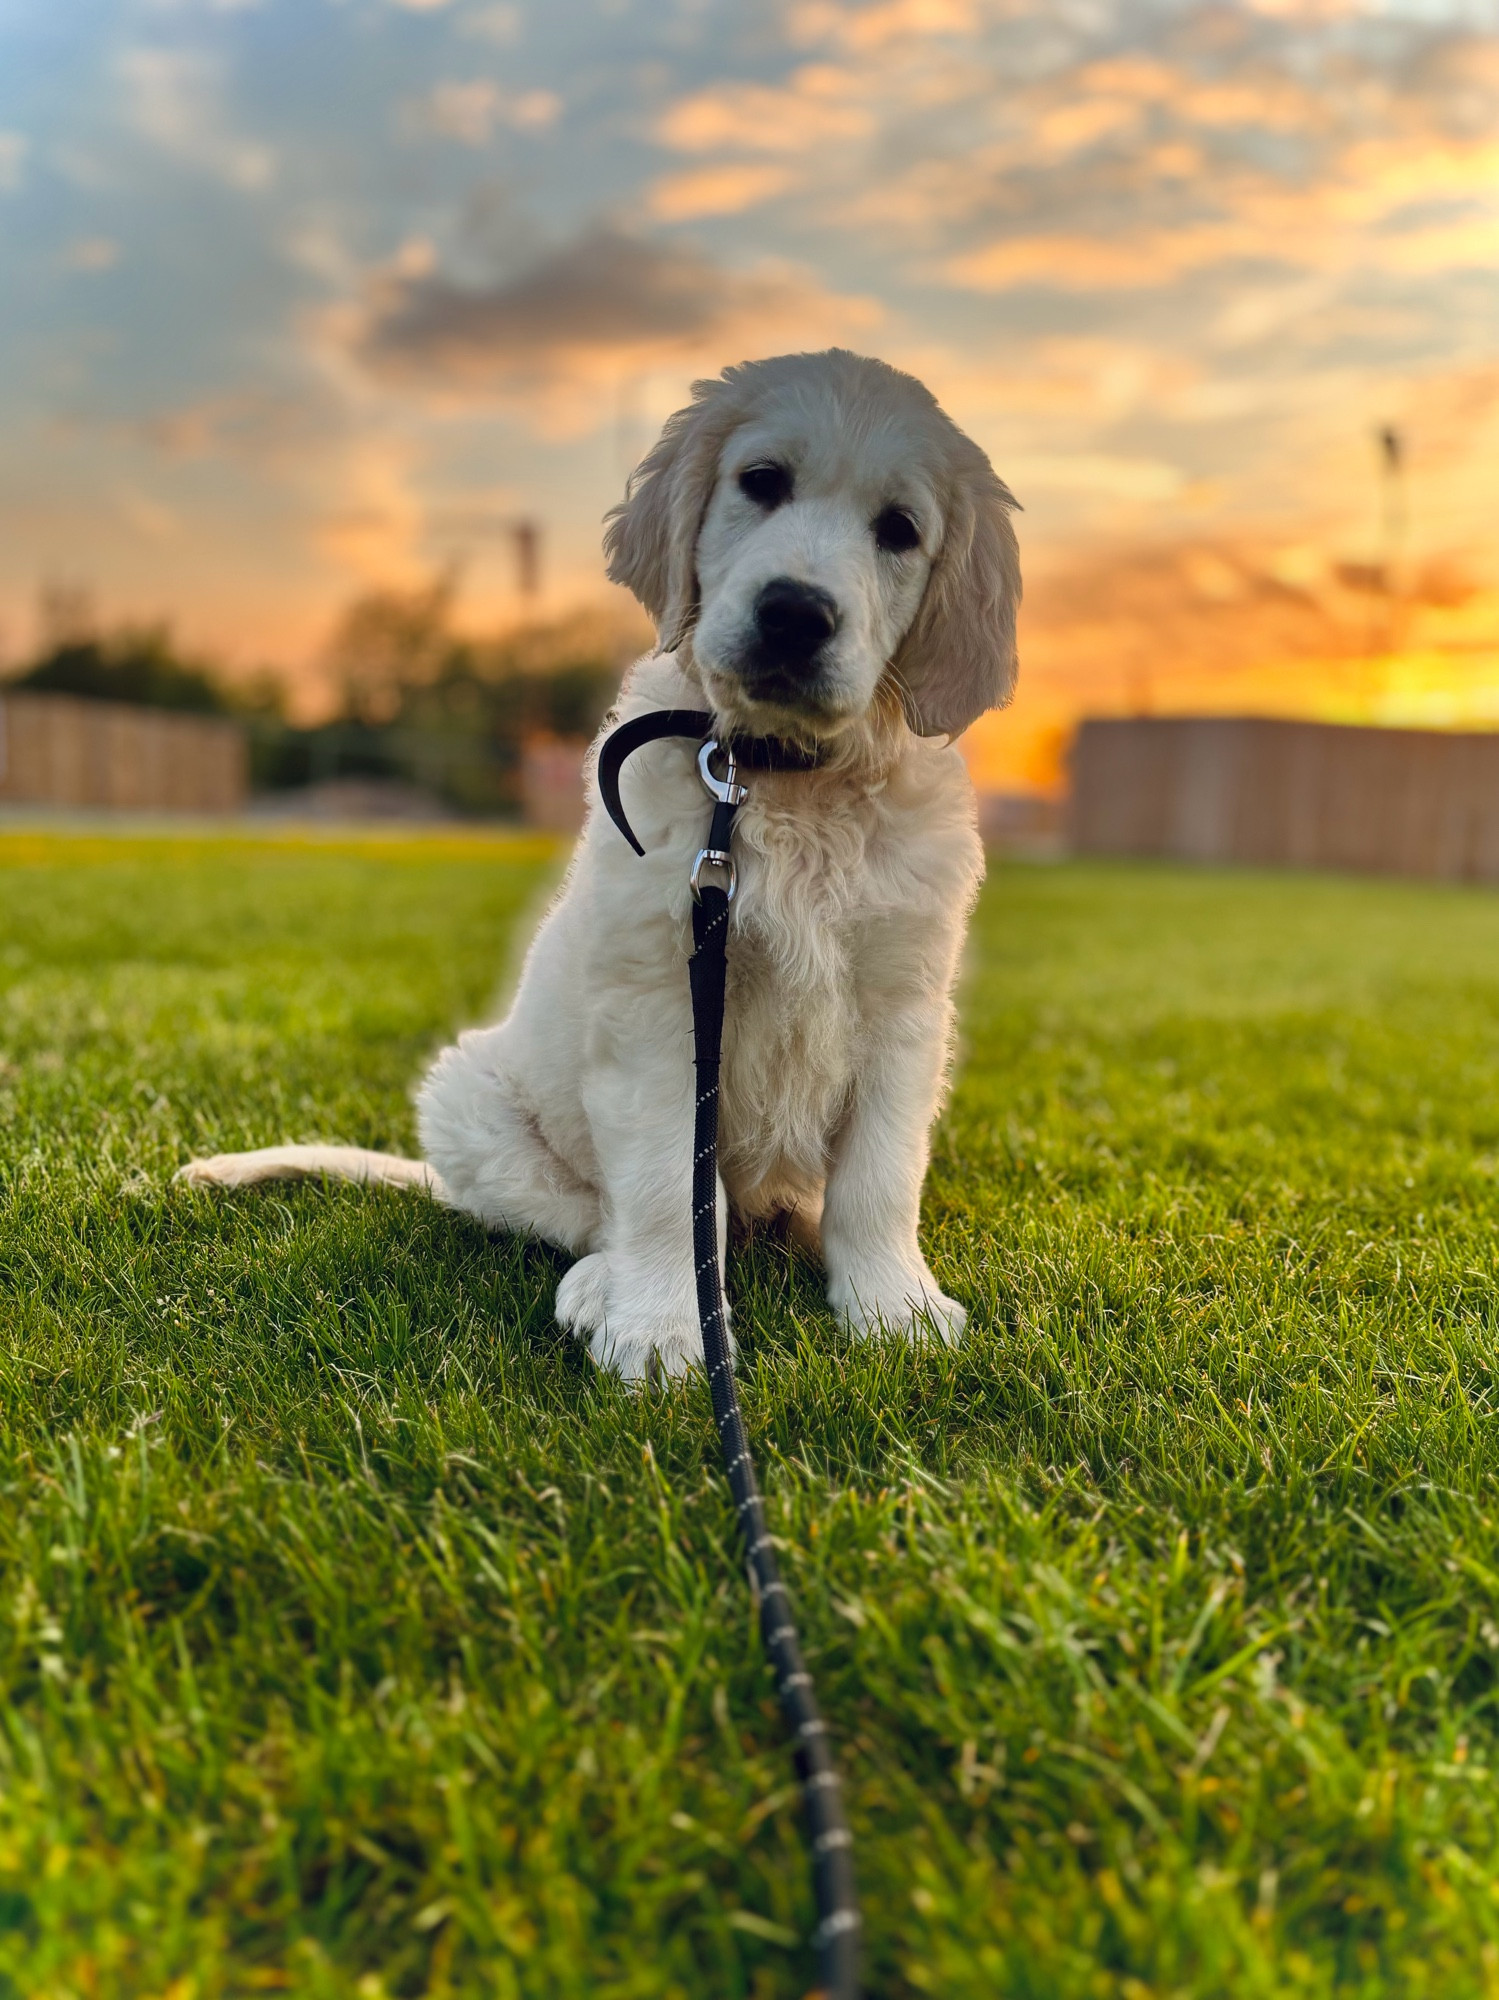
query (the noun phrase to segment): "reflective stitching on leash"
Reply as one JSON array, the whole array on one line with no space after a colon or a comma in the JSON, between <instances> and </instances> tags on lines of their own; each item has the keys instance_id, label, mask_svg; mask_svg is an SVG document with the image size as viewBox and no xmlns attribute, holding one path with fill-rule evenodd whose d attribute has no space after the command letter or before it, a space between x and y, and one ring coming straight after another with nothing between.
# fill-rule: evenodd
<instances>
[{"instance_id":1,"label":"reflective stitching on leash","mask_svg":"<svg viewBox=\"0 0 1499 2000\"><path fill-rule=\"evenodd\" d=\"M713 743L711 715L677 710L635 717L616 728L600 747L597 776L604 808L637 852L641 852L619 801L619 775L625 758L644 743L667 736L698 736L698 771L715 802L709 834L691 870L693 952L690 968L696 1075L691 1204L694 1267L704 1359L732 1497L746 1543L746 1554L765 1650L787 1669L776 1682L788 1726L795 1738L820 1920L814 1933L824 2000L857 2000L859 1916L850 1854L852 1839L842 1812L841 1791L810 1675L804 1666L763 1507L737 1395L724 1304L717 1235L718 1094L730 903L737 885L731 846L734 817L747 792L738 782L734 744ZM816 759L763 739L754 755L746 752L751 768L809 770ZM722 753L728 769L722 780L712 771L713 758ZM727 883L699 879L709 864Z\"/></svg>"}]
</instances>

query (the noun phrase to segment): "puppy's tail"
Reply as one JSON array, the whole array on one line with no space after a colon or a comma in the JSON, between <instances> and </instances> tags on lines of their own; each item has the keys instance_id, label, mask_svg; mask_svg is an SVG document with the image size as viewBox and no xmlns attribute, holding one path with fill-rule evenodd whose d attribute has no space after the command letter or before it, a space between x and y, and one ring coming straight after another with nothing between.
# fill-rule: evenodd
<instances>
[{"instance_id":1,"label":"puppy's tail","mask_svg":"<svg viewBox=\"0 0 1499 2000\"><path fill-rule=\"evenodd\" d=\"M271 1181L320 1178L403 1187L421 1187L438 1200L444 1200L446 1192L439 1175L425 1162L361 1148L327 1144L293 1144L191 1160L173 1178L200 1186L239 1188Z\"/></svg>"}]
</instances>

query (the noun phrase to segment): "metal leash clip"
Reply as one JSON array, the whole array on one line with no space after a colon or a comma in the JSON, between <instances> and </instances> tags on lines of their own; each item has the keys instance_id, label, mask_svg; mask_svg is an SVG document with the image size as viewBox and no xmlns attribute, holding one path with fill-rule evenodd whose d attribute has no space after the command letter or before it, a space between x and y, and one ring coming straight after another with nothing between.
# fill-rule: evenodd
<instances>
[{"instance_id":1,"label":"metal leash clip","mask_svg":"<svg viewBox=\"0 0 1499 2000\"><path fill-rule=\"evenodd\" d=\"M728 744L720 745L716 739L710 739L700 747L697 761L700 776L708 792L721 804L737 807L748 797L747 789L737 783L737 763L732 746ZM713 773L710 760L722 748L727 764L725 779L720 780Z\"/></svg>"},{"instance_id":2,"label":"metal leash clip","mask_svg":"<svg viewBox=\"0 0 1499 2000\"><path fill-rule=\"evenodd\" d=\"M701 872L706 867L722 869L726 876L725 893L726 901L733 902L737 886L737 870L732 856L726 851L706 847L698 851L690 875L690 887L695 900L701 902Z\"/></svg>"},{"instance_id":3,"label":"metal leash clip","mask_svg":"<svg viewBox=\"0 0 1499 2000\"><path fill-rule=\"evenodd\" d=\"M746 788L737 783L737 764L732 746L710 739L701 746L698 756L698 770L705 787L721 808L737 808L748 796ZM737 886L737 870L733 857L724 847L709 845L699 850L690 873L690 887L695 900L701 901L702 873L705 868L722 870L726 878L725 894L727 902L733 900ZM711 758L721 749L725 757L727 767L724 779L717 778L711 767ZM715 826L720 817L715 813Z\"/></svg>"}]
</instances>

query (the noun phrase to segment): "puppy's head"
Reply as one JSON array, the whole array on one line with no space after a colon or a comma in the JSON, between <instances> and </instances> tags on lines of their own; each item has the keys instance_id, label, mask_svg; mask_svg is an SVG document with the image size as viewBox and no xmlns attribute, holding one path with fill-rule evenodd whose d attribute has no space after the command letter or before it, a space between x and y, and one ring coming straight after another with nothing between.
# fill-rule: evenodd
<instances>
[{"instance_id":1,"label":"puppy's head","mask_svg":"<svg viewBox=\"0 0 1499 2000\"><path fill-rule=\"evenodd\" d=\"M671 418L610 519L605 543L611 577L631 589L657 622L663 647L690 655L716 710L747 730L835 736L870 713L884 688L898 693L910 726L920 734L955 734L1010 695L1015 675L1015 621L1020 592L1018 556L1008 511L1016 504L982 452L951 423L922 384L880 362L834 350L742 365L694 386L693 402Z\"/></svg>"}]
</instances>

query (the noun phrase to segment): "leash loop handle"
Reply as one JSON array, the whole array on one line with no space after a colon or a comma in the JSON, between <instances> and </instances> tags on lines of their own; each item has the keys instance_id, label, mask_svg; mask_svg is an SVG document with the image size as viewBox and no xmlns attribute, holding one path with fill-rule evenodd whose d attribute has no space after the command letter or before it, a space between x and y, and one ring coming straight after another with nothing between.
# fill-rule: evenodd
<instances>
[{"instance_id":1,"label":"leash loop handle","mask_svg":"<svg viewBox=\"0 0 1499 2000\"><path fill-rule=\"evenodd\" d=\"M772 1667L801 1787L818 1922L812 1938L819 1966L819 2000L859 2000L861 1919L839 1774L805 1661L766 1518L735 1379L717 1233L720 1062L726 991L729 908L736 884L731 842L735 816L747 793L738 783L733 745L708 739L698 751L698 770L715 803L709 835L691 871L693 952L689 965L694 1037L695 1096L692 1183L692 1241L699 1319L714 1419L757 1604L762 1643ZM664 735L706 735L712 719L682 710L639 717L615 730L600 749L599 772L603 801L621 831L641 852L619 804L618 773L633 748ZM750 768L810 770L816 762L788 746L749 743L743 759ZM709 760L721 750L727 759L727 776L716 779ZM726 885L701 879L709 867L726 875Z\"/></svg>"}]
</instances>

